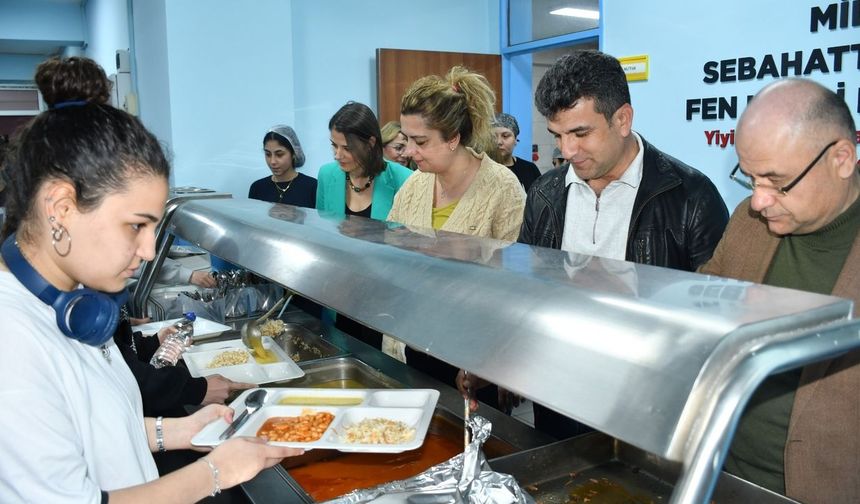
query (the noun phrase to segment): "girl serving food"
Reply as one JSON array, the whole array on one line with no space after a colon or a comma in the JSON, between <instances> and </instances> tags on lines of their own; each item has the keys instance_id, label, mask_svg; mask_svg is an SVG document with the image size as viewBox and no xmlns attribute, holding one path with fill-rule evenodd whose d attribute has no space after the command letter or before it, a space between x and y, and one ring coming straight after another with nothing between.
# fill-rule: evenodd
<instances>
[{"instance_id":1,"label":"girl serving food","mask_svg":"<svg viewBox=\"0 0 860 504\"><path fill-rule=\"evenodd\" d=\"M83 84L90 80L76 57L38 71L51 84L45 99L54 106L25 125L14 140L3 169L11 180L0 262L0 344L5 350L0 353L0 397L8 407L0 419L0 502L177 502L193 502L253 478L259 471L301 451L267 445L263 440L242 438L229 440L198 461L160 479L150 452L192 447L189 439L208 423L221 416L230 421L233 412L225 406L210 405L185 418L144 418L138 386L112 339L125 295L125 282L141 261L154 259L155 226L161 219L167 194L168 164L156 138L136 118L110 106Z\"/></svg>"}]
</instances>

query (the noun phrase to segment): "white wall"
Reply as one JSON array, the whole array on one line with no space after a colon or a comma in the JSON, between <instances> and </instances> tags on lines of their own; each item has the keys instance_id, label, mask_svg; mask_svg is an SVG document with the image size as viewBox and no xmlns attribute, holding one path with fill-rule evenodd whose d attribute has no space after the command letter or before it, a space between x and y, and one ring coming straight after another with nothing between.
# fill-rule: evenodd
<instances>
[{"instance_id":1,"label":"white wall","mask_svg":"<svg viewBox=\"0 0 860 504\"><path fill-rule=\"evenodd\" d=\"M787 2L780 0L727 0L705 8L697 2L630 2L622 0L603 0L604 51L617 57L641 54L650 54L650 78L644 82L632 82L630 86L635 113L634 128L655 145L709 175L725 198L730 210L748 193L728 179L728 173L737 161L733 146L707 145L704 131L719 130L724 133L731 131L737 123L737 118L705 119L698 113L689 122L686 118L686 103L688 99L738 96L738 115L746 102L746 96L753 94L774 79L770 77L758 79L710 84L703 83L705 62L752 56L759 62L767 54L774 54L779 65L781 52L804 51L804 62L814 48L822 48L829 66L834 59L825 52L828 47L857 43L860 28L810 31L810 11L812 7L826 8L830 2L808 0ZM845 55L841 72L812 72L809 77L835 90L838 82L845 82L848 102L857 122L858 92L860 85L857 51ZM848 7L854 2L840 2Z\"/></svg>"}]
</instances>

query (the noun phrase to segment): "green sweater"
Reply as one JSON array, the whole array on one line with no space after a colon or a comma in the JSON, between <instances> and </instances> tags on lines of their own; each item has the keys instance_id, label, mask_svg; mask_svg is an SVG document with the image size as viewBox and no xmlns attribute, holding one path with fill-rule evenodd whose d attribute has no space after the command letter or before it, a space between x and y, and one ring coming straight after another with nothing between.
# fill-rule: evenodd
<instances>
[{"instance_id":1,"label":"green sweater","mask_svg":"<svg viewBox=\"0 0 860 504\"><path fill-rule=\"evenodd\" d=\"M725 467L730 472L781 494L785 494L784 467L784 453L792 407L801 374L801 368L770 377L761 384L752 397L740 421ZM819 230L805 235L789 235L782 239L764 281L768 285L790 288L825 294L831 293L860 227L860 198L830 223Z\"/></svg>"}]
</instances>

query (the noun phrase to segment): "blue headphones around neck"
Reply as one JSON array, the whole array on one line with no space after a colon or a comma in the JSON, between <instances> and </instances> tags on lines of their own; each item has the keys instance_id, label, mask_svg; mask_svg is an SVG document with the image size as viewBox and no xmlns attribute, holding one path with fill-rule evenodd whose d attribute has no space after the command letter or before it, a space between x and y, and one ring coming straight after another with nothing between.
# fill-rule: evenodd
<instances>
[{"instance_id":1,"label":"blue headphones around neck","mask_svg":"<svg viewBox=\"0 0 860 504\"><path fill-rule=\"evenodd\" d=\"M71 338L92 346L100 346L106 343L114 334L120 319L120 308L128 299L127 289L111 294L87 288L81 288L69 292L61 291L50 284L33 268L20 251L14 233L4 240L0 253L9 270L27 289L45 303L51 306L56 314L56 323L62 333Z\"/></svg>"}]
</instances>

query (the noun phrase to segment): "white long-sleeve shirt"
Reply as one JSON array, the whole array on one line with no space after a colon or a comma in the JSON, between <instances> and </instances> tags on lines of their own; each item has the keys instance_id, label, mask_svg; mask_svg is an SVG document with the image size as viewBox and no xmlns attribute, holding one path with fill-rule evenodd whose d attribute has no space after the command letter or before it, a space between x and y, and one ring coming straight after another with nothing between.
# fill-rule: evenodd
<instances>
[{"instance_id":1,"label":"white long-sleeve shirt","mask_svg":"<svg viewBox=\"0 0 860 504\"><path fill-rule=\"evenodd\" d=\"M0 270L0 402L3 406L0 423L0 501L5 504L22 502L59 503L100 503L101 492L137 485L157 478L158 474L149 447L144 425L141 396L134 378L111 338L107 345L111 360L106 359L100 349L66 337L57 327L54 310L25 289L11 273Z\"/></svg>"}]
</instances>

